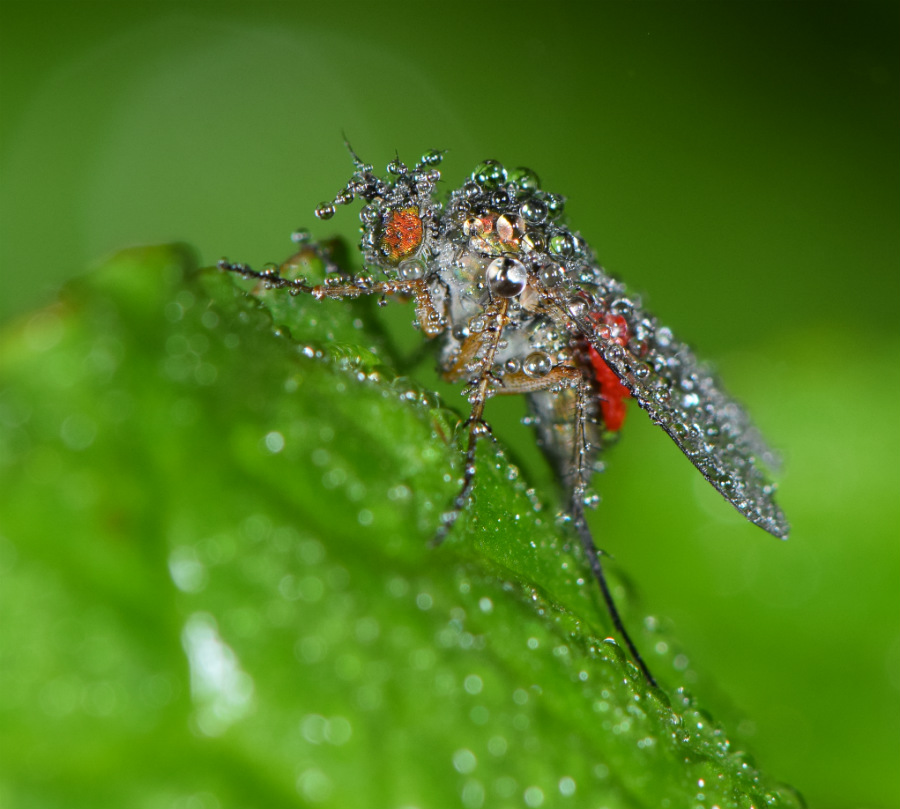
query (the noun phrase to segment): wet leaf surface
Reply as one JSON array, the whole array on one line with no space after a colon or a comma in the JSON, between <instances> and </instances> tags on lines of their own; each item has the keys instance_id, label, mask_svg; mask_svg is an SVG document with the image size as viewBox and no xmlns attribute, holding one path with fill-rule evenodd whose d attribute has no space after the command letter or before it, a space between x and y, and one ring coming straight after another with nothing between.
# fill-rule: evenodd
<instances>
[{"instance_id":1,"label":"wet leaf surface","mask_svg":"<svg viewBox=\"0 0 900 809\"><path fill-rule=\"evenodd\" d=\"M5 765L1 801L20 807L482 807L799 807L797 796L761 774L724 729L680 691L651 690L609 636L609 621L574 539L556 519L552 493L532 493L498 444L481 444L475 501L442 547L432 550L429 540L459 485L458 415L440 406L435 397L392 375L390 355L367 307L266 293L252 298L217 270L194 270L189 250L163 247L127 251L68 288L60 303L6 329L0 344L0 556L3 641L0 664L0 747ZM664 687L680 683L675 640L632 606L614 568L610 575L627 620Z\"/></svg>"}]
</instances>

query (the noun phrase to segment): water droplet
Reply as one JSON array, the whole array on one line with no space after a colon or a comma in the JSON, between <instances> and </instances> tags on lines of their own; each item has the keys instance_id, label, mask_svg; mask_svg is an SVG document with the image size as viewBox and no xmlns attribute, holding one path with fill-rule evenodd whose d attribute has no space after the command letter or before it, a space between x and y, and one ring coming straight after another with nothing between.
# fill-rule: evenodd
<instances>
[{"instance_id":1,"label":"water droplet","mask_svg":"<svg viewBox=\"0 0 900 809\"><path fill-rule=\"evenodd\" d=\"M454 768L459 772L463 774L467 774L473 772L477 765L477 759L474 753L470 750L463 748L454 752L452 759Z\"/></svg>"},{"instance_id":2,"label":"water droplet","mask_svg":"<svg viewBox=\"0 0 900 809\"><path fill-rule=\"evenodd\" d=\"M539 189L540 183L538 176L534 171L526 167L518 167L509 172L508 177L509 181L519 189L523 191L535 191Z\"/></svg>"},{"instance_id":3,"label":"water droplet","mask_svg":"<svg viewBox=\"0 0 900 809\"><path fill-rule=\"evenodd\" d=\"M309 714L302 719L300 725L301 733L305 740L311 744L318 745L322 743L324 739L327 722L324 716L317 714Z\"/></svg>"},{"instance_id":4,"label":"water droplet","mask_svg":"<svg viewBox=\"0 0 900 809\"><path fill-rule=\"evenodd\" d=\"M559 781L558 786L560 794L566 797L569 797L575 794L576 790L576 782L571 776L564 776Z\"/></svg>"},{"instance_id":5,"label":"water droplet","mask_svg":"<svg viewBox=\"0 0 900 809\"><path fill-rule=\"evenodd\" d=\"M297 778L297 790L305 799L317 803L325 802L331 795L333 790L333 786L331 781L326 774L317 768L313 767L306 770Z\"/></svg>"},{"instance_id":6,"label":"water droplet","mask_svg":"<svg viewBox=\"0 0 900 809\"><path fill-rule=\"evenodd\" d=\"M525 234L522 240L522 249L526 252L536 252L541 253L545 251L546 247L546 239L542 232L531 230Z\"/></svg>"},{"instance_id":7,"label":"water droplet","mask_svg":"<svg viewBox=\"0 0 900 809\"><path fill-rule=\"evenodd\" d=\"M528 222L535 224L540 224L546 219L548 212L546 204L540 200L535 198L529 198L520 206L519 211L522 217Z\"/></svg>"},{"instance_id":8,"label":"water droplet","mask_svg":"<svg viewBox=\"0 0 900 809\"><path fill-rule=\"evenodd\" d=\"M500 757L506 754L508 747L508 743L505 737L497 735L488 740L487 747L492 756Z\"/></svg>"},{"instance_id":9,"label":"water droplet","mask_svg":"<svg viewBox=\"0 0 900 809\"><path fill-rule=\"evenodd\" d=\"M464 681L464 688L467 693L474 695L481 693L483 686L483 681L477 674L469 674Z\"/></svg>"},{"instance_id":10,"label":"water droplet","mask_svg":"<svg viewBox=\"0 0 900 809\"><path fill-rule=\"evenodd\" d=\"M182 645L188 657L191 679L191 696L195 709L194 719L200 732L208 736L219 736L232 724L250 712L253 692L253 681L240 667L236 654L220 637L215 619L207 613L195 613L189 617L182 632Z\"/></svg>"},{"instance_id":11,"label":"water droplet","mask_svg":"<svg viewBox=\"0 0 900 809\"><path fill-rule=\"evenodd\" d=\"M494 160L485 160L476 167L471 176L473 180L482 188L488 190L494 189L507 182L507 173L502 164Z\"/></svg>"},{"instance_id":12,"label":"water droplet","mask_svg":"<svg viewBox=\"0 0 900 809\"><path fill-rule=\"evenodd\" d=\"M272 431L265 435L264 442L265 446L268 451L274 454L281 452L284 448L285 444L284 436L279 431Z\"/></svg>"},{"instance_id":13,"label":"water droplet","mask_svg":"<svg viewBox=\"0 0 900 809\"><path fill-rule=\"evenodd\" d=\"M561 195L555 194L547 194L544 198L547 204L549 214L553 218L559 217L563 212L565 204L565 199Z\"/></svg>"},{"instance_id":14,"label":"water droplet","mask_svg":"<svg viewBox=\"0 0 900 809\"><path fill-rule=\"evenodd\" d=\"M482 333L485 329L487 324L483 315L475 315L468 321L468 332L471 334L475 334Z\"/></svg>"},{"instance_id":15,"label":"water droplet","mask_svg":"<svg viewBox=\"0 0 900 809\"><path fill-rule=\"evenodd\" d=\"M486 279L493 293L501 297L508 298L516 297L524 290L527 283L528 276L526 268L521 262L508 256L503 256L491 262L486 269Z\"/></svg>"},{"instance_id":16,"label":"water droplet","mask_svg":"<svg viewBox=\"0 0 900 809\"><path fill-rule=\"evenodd\" d=\"M409 259L401 262L398 266L398 273L400 278L407 281L418 280L425 276L425 266L419 259Z\"/></svg>"},{"instance_id":17,"label":"water droplet","mask_svg":"<svg viewBox=\"0 0 900 809\"><path fill-rule=\"evenodd\" d=\"M395 158L388 163L387 168L388 173L398 176L406 174L408 172L408 168L399 158Z\"/></svg>"},{"instance_id":18,"label":"water droplet","mask_svg":"<svg viewBox=\"0 0 900 809\"><path fill-rule=\"evenodd\" d=\"M315 216L322 220L327 220L333 217L335 213L335 206L328 202L323 202L315 209Z\"/></svg>"},{"instance_id":19,"label":"water droplet","mask_svg":"<svg viewBox=\"0 0 900 809\"><path fill-rule=\"evenodd\" d=\"M494 208L503 209L509 204L510 201L508 192L502 188L495 191L491 194L491 204Z\"/></svg>"},{"instance_id":20,"label":"water droplet","mask_svg":"<svg viewBox=\"0 0 900 809\"><path fill-rule=\"evenodd\" d=\"M187 593L196 593L201 591L205 588L208 577L206 568L198 557L194 547L187 545L174 548L168 557L168 566L171 577L177 588Z\"/></svg>"},{"instance_id":21,"label":"water droplet","mask_svg":"<svg viewBox=\"0 0 900 809\"><path fill-rule=\"evenodd\" d=\"M543 352L533 352L527 356L522 366L523 372L528 376L534 378L540 378L549 374L553 367L553 362L549 355Z\"/></svg>"},{"instance_id":22,"label":"water droplet","mask_svg":"<svg viewBox=\"0 0 900 809\"><path fill-rule=\"evenodd\" d=\"M430 150L424 154L421 159L421 163L426 166L433 167L439 165L442 161L443 153L438 150Z\"/></svg>"},{"instance_id":23,"label":"water droplet","mask_svg":"<svg viewBox=\"0 0 900 809\"><path fill-rule=\"evenodd\" d=\"M485 793L484 787L479 780L471 779L466 782L463 787L461 793L461 799L465 809L480 809L484 805Z\"/></svg>"},{"instance_id":24,"label":"water droplet","mask_svg":"<svg viewBox=\"0 0 900 809\"><path fill-rule=\"evenodd\" d=\"M564 232L551 237L549 244L549 251L555 255L564 256L572 255L573 250L573 244L571 234Z\"/></svg>"},{"instance_id":25,"label":"water droplet","mask_svg":"<svg viewBox=\"0 0 900 809\"><path fill-rule=\"evenodd\" d=\"M538 786L529 786L524 792L523 798L528 807L539 807L543 805L545 797L543 792Z\"/></svg>"},{"instance_id":26,"label":"water droplet","mask_svg":"<svg viewBox=\"0 0 900 809\"><path fill-rule=\"evenodd\" d=\"M336 716L328 719L324 733L324 737L326 741L335 746L341 746L349 741L352 735L352 726L349 720L341 716Z\"/></svg>"},{"instance_id":27,"label":"water droplet","mask_svg":"<svg viewBox=\"0 0 900 809\"><path fill-rule=\"evenodd\" d=\"M562 284L565 278L565 273L561 266L554 262L547 261L541 265L538 271L538 276L542 284L549 289L555 288Z\"/></svg>"}]
</instances>

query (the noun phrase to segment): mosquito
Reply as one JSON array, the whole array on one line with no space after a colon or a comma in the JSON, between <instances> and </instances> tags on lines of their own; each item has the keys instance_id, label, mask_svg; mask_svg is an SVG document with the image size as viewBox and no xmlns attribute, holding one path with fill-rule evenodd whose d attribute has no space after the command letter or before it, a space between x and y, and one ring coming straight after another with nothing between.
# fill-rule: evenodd
<instances>
[{"instance_id":1,"label":"mosquito","mask_svg":"<svg viewBox=\"0 0 900 809\"><path fill-rule=\"evenodd\" d=\"M568 516L582 546L615 627L649 684L657 684L625 627L613 599L584 511L599 499L587 488L605 450L616 440L623 425L627 400L632 399L666 432L711 485L746 518L776 537L787 538L789 528L762 467L777 468L778 461L742 408L722 388L710 368L641 305L641 300L599 264L590 246L564 221L564 197L543 190L536 174L526 167L507 171L501 163L488 159L477 166L465 183L442 200L437 192L443 152L430 150L411 168L395 157L380 177L350 149L355 169L345 187L315 210L317 218L330 219L338 207L362 200L360 247L368 272L356 276L331 273L322 285L284 276L276 266L260 271L222 259L218 268L261 281L265 287L336 300L364 295L397 296L414 301L417 322L427 339L442 338L439 365L445 380L461 383L470 406L462 485L435 532L434 543L441 544L466 506L475 483L477 441L491 433L483 414L488 399L502 395L525 395L539 444L556 472L568 499Z\"/></svg>"}]
</instances>

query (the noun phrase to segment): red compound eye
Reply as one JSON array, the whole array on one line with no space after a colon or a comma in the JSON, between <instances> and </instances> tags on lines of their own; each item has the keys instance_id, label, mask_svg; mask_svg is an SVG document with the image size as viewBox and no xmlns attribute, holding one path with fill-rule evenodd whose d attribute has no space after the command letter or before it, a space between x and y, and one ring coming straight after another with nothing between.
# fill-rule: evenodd
<instances>
[{"instance_id":1,"label":"red compound eye","mask_svg":"<svg viewBox=\"0 0 900 809\"><path fill-rule=\"evenodd\" d=\"M416 207L407 207L390 211L383 227L383 231L380 242L380 250L391 264L396 264L415 253L422 243L424 231L423 224Z\"/></svg>"}]
</instances>

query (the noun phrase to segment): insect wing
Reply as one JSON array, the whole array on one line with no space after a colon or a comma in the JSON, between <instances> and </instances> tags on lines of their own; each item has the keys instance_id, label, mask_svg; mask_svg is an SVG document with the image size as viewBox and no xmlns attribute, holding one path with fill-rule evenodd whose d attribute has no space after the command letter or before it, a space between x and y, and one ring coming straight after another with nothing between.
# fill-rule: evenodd
<instances>
[{"instance_id":1,"label":"insect wing","mask_svg":"<svg viewBox=\"0 0 900 809\"><path fill-rule=\"evenodd\" d=\"M742 407L722 390L710 367L698 361L688 346L673 337L671 331L641 309L632 298L617 297L606 302L610 310L625 315L632 337L626 346L611 341L588 311L576 301L568 306L568 315L655 423L662 427L707 480L746 518L778 538L787 538L789 526L781 510L773 500L775 486L767 481L760 466L760 460L773 468L778 466L778 457L766 444Z\"/></svg>"}]
</instances>

